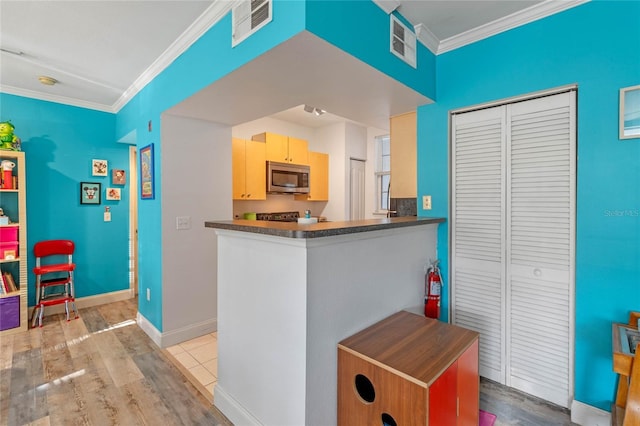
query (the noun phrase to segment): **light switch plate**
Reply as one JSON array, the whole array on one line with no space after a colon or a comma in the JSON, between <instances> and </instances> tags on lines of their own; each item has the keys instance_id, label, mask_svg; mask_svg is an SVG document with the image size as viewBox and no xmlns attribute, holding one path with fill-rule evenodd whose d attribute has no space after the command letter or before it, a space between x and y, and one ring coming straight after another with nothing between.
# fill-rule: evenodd
<instances>
[{"instance_id":1,"label":"light switch plate","mask_svg":"<svg viewBox=\"0 0 640 426\"><path fill-rule=\"evenodd\" d=\"M111 220L111 213L109 212L104 212L104 221L106 222L110 222Z\"/></svg>"},{"instance_id":2,"label":"light switch plate","mask_svg":"<svg viewBox=\"0 0 640 426\"><path fill-rule=\"evenodd\" d=\"M426 210L431 210L432 206L431 205L431 196L429 195L423 195L422 199L423 209Z\"/></svg>"},{"instance_id":3,"label":"light switch plate","mask_svg":"<svg viewBox=\"0 0 640 426\"><path fill-rule=\"evenodd\" d=\"M176 217L176 229L179 230L186 230L191 228L191 217L189 216L178 216L180 217Z\"/></svg>"}]
</instances>

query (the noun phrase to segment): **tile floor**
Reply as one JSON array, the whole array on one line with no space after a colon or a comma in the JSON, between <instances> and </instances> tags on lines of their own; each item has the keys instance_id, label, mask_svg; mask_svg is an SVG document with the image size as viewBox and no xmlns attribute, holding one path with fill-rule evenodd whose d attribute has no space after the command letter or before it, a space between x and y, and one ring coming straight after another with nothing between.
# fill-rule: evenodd
<instances>
[{"instance_id":1,"label":"tile floor","mask_svg":"<svg viewBox=\"0 0 640 426\"><path fill-rule=\"evenodd\" d=\"M217 381L217 331L167 348L166 350L173 359L174 363L185 375L189 380L209 401L213 402L214 387Z\"/></svg>"}]
</instances>

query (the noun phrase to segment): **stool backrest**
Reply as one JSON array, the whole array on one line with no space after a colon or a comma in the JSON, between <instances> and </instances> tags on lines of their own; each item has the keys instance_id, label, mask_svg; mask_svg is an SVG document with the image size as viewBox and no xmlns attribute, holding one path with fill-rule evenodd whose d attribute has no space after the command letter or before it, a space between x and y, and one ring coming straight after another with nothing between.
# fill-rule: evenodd
<instances>
[{"instance_id":1,"label":"stool backrest","mask_svg":"<svg viewBox=\"0 0 640 426\"><path fill-rule=\"evenodd\" d=\"M66 255L70 256L74 253L75 245L73 241L69 240L47 240L45 241L40 241L34 245L34 254L36 258L38 258L55 255Z\"/></svg>"}]
</instances>

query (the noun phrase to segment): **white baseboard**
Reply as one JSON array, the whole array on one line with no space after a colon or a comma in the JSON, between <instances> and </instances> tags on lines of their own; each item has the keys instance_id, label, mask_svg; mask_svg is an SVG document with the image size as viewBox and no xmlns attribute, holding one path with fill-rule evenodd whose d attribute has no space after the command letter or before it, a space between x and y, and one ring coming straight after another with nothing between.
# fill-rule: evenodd
<instances>
[{"instance_id":1,"label":"white baseboard","mask_svg":"<svg viewBox=\"0 0 640 426\"><path fill-rule=\"evenodd\" d=\"M178 329L165 332L162 332L161 337L162 343L161 347L164 348L171 346L217 331L217 319L214 318L186 326Z\"/></svg>"},{"instance_id":2,"label":"white baseboard","mask_svg":"<svg viewBox=\"0 0 640 426\"><path fill-rule=\"evenodd\" d=\"M156 329L154 325L148 320L138 311L136 317L136 321L138 325L151 339L157 346L161 347L162 339L162 333Z\"/></svg>"},{"instance_id":3,"label":"white baseboard","mask_svg":"<svg viewBox=\"0 0 640 426\"><path fill-rule=\"evenodd\" d=\"M571 420L572 422L582 426L610 426L611 422L611 415L608 411L602 410L575 400L573 400L571 406Z\"/></svg>"},{"instance_id":4,"label":"white baseboard","mask_svg":"<svg viewBox=\"0 0 640 426\"><path fill-rule=\"evenodd\" d=\"M117 291L97 295L84 297L75 299L75 304L77 309L87 308L129 299L133 298L135 296L132 289L125 290ZM58 305L48 306L45 309L45 315L65 313L65 307L63 303ZM34 307L29 307L29 319L32 316Z\"/></svg>"},{"instance_id":5,"label":"white baseboard","mask_svg":"<svg viewBox=\"0 0 640 426\"><path fill-rule=\"evenodd\" d=\"M227 393L224 390L218 383L216 383L214 393L214 404L234 425L253 426L262 426L262 423L250 413L231 396Z\"/></svg>"},{"instance_id":6,"label":"white baseboard","mask_svg":"<svg viewBox=\"0 0 640 426\"><path fill-rule=\"evenodd\" d=\"M138 312L136 320L141 329L151 338L153 342L161 348L166 348L194 338L217 331L217 319L213 319L190 325L179 329L166 332L159 331L151 322Z\"/></svg>"}]
</instances>

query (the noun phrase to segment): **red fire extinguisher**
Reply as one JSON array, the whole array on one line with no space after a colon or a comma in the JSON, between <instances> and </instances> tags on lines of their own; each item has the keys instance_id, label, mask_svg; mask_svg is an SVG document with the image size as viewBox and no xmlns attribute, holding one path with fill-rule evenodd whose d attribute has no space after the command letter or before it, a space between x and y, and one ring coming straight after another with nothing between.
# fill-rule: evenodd
<instances>
[{"instance_id":1,"label":"red fire extinguisher","mask_svg":"<svg viewBox=\"0 0 640 426\"><path fill-rule=\"evenodd\" d=\"M439 260L437 260L431 264L428 269L425 278L425 305L424 312L426 317L431 318L438 319L440 315L442 280L438 264Z\"/></svg>"}]
</instances>

